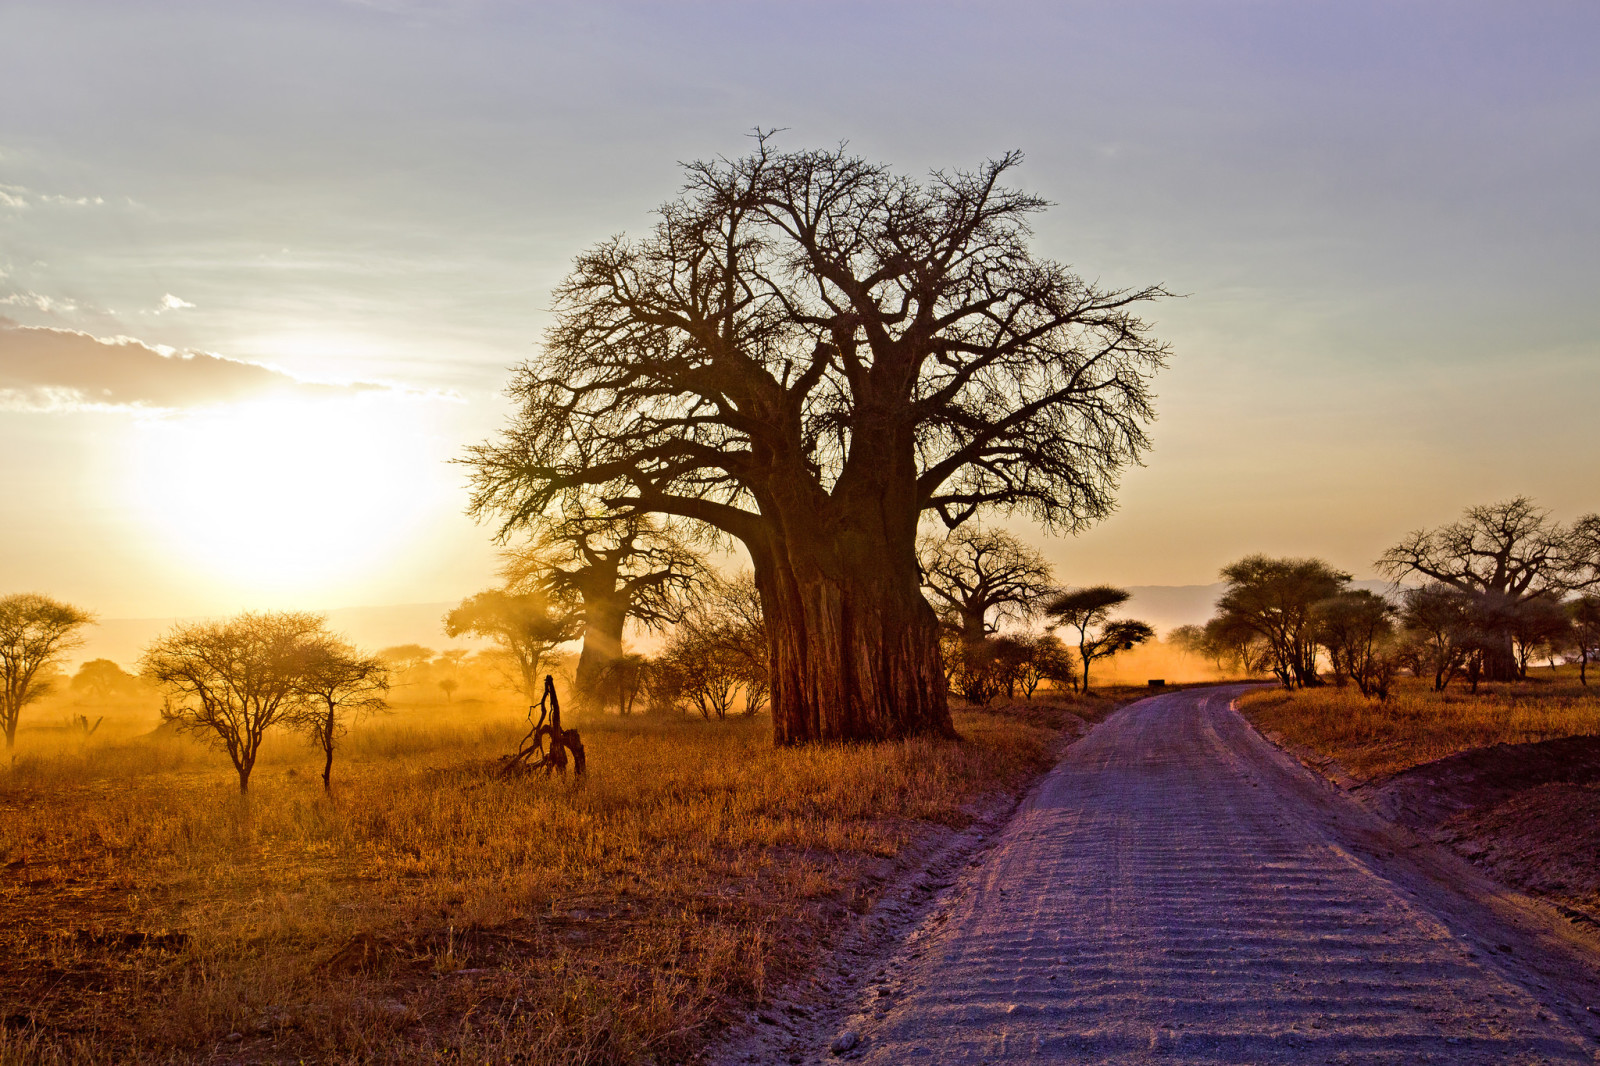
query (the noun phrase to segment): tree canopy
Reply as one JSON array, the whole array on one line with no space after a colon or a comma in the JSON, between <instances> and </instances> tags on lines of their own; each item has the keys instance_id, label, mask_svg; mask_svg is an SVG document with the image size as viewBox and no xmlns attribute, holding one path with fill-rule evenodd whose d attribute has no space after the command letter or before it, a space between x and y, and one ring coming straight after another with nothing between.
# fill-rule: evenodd
<instances>
[{"instance_id":1,"label":"tree canopy","mask_svg":"<svg viewBox=\"0 0 1600 1066\"><path fill-rule=\"evenodd\" d=\"M1286 688L1319 685L1317 670L1319 640L1315 605L1342 592L1352 576L1316 558L1271 558L1257 553L1224 567L1220 573L1227 587L1218 602L1212 631L1219 637L1246 648L1250 634L1261 641L1273 671Z\"/></svg>"},{"instance_id":2,"label":"tree canopy","mask_svg":"<svg viewBox=\"0 0 1600 1066\"><path fill-rule=\"evenodd\" d=\"M7 749L13 748L22 709L50 691L44 676L58 665L64 653L82 645L81 629L94 621L94 615L70 605L36 593L19 593L0 598L0 687L0 728L4 733Z\"/></svg>"},{"instance_id":3,"label":"tree canopy","mask_svg":"<svg viewBox=\"0 0 1600 1066\"><path fill-rule=\"evenodd\" d=\"M1112 619L1112 612L1124 605L1132 596L1127 590L1107 585L1099 585L1063 592L1048 603L1044 611L1059 624L1076 630L1078 637L1078 658L1082 673L1082 689L1089 691L1091 664L1146 642L1155 636L1153 628L1146 623L1132 619Z\"/></svg>"}]
</instances>

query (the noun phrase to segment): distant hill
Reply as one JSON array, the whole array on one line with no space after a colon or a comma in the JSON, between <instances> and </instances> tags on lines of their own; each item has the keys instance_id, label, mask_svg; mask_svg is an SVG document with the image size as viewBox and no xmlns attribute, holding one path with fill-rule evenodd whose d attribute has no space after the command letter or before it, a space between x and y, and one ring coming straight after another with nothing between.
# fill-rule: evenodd
<instances>
[{"instance_id":1,"label":"distant hill","mask_svg":"<svg viewBox=\"0 0 1600 1066\"><path fill-rule=\"evenodd\" d=\"M442 617L454 604L442 602L341 608L326 611L330 628L364 649L373 650L399 644L416 643L439 650L449 647L484 648L489 642L476 640L447 638L442 631ZM73 656L75 663L97 658L110 659L131 670L145 645L177 623L202 620L195 618L104 619L85 631L86 645Z\"/></svg>"},{"instance_id":2,"label":"distant hill","mask_svg":"<svg viewBox=\"0 0 1600 1066\"><path fill-rule=\"evenodd\" d=\"M1212 615L1225 586L1222 582L1203 585L1171 585L1126 586L1133 596L1124 613L1149 623L1163 636L1172 629L1185 624L1204 624ZM1389 582L1381 580L1358 580L1351 583L1352 588L1383 592L1390 588Z\"/></svg>"}]
</instances>

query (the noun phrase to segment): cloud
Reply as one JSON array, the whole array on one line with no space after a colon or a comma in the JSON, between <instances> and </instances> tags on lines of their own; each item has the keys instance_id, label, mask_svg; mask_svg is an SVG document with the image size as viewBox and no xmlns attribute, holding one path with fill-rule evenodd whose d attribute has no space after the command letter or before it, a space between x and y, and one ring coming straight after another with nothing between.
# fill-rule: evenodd
<instances>
[{"instance_id":1,"label":"cloud","mask_svg":"<svg viewBox=\"0 0 1600 1066\"><path fill-rule=\"evenodd\" d=\"M52 204L62 206L102 206L105 202L103 197L97 196L72 197L63 195L38 193L24 186L0 183L0 208L26 209L34 202Z\"/></svg>"},{"instance_id":2,"label":"cloud","mask_svg":"<svg viewBox=\"0 0 1600 1066\"><path fill-rule=\"evenodd\" d=\"M103 339L75 330L26 326L0 316L0 408L15 410L126 409L178 409L248 400L271 394L330 395L382 388L371 384L332 385L307 382L272 367L201 352L176 352L126 337Z\"/></svg>"},{"instance_id":3,"label":"cloud","mask_svg":"<svg viewBox=\"0 0 1600 1066\"><path fill-rule=\"evenodd\" d=\"M160 301L160 306L161 310L169 310L195 308L195 304L180 298L173 294L167 292Z\"/></svg>"},{"instance_id":4,"label":"cloud","mask_svg":"<svg viewBox=\"0 0 1600 1066\"><path fill-rule=\"evenodd\" d=\"M78 310L78 304L71 299L61 300L31 291L13 292L0 299L0 305L32 308L48 314L53 314Z\"/></svg>"}]
</instances>

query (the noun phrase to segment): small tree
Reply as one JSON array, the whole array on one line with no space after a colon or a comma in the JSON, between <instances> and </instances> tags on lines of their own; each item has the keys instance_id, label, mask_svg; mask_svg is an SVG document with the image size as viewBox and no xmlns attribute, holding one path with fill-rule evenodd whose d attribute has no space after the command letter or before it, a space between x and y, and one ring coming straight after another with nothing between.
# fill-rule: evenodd
<instances>
[{"instance_id":1,"label":"small tree","mask_svg":"<svg viewBox=\"0 0 1600 1066\"><path fill-rule=\"evenodd\" d=\"M1337 685L1343 687L1352 678L1364 696L1374 695L1372 684L1382 656L1383 645L1393 633L1393 605L1382 597L1368 590L1347 590L1315 604L1314 621L1318 641L1327 649Z\"/></svg>"},{"instance_id":2,"label":"small tree","mask_svg":"<svg viewBox=\"0 0 1600 1066\"><path fill-rule=\"evenodd\" d=\"M1572 622L1564 603L1552 597L1541 597L1512 604L1507 611L1506 627L1512 637L1519 677L1526 678L1529 663L1542 653L1555 654L1556 650L1565 646L1572 636Z\"/></svg>"},{"instance_id":3,"label":"small tree","mask_svg":"<svg viewBox=\"0 0 1600 1066\"><path fill-rule=\"evenodd\" d=\"M174 723L181 731L194 733L227 751L238 774L240 791L245 794L263 737L273 726L292 718L302 707L304 670L312 653L328 639L321 615L294 612L245 613L227 621L180 625L152 643L141 658L141 674L170 694L161 712L164 720Z\"/></svg>"},{"instance_id":4,"label":"small tree","mask_svg":"<svg viewBox=\"0 0 1600 1066\"><path fill-rule=\"evenodd\" d=\"M1408 589L1402 595L1401 617L1404 639L1409 646L1408 657L1412 660L1413 672L1420 676L1431 674L1433 691L1443 691L1467 662L1477 643L1472 595L1436 582L1418 588Z\"/></svg>"},{"instance_id":5,"label":"small tree","mask_svg":"<svg viewBox=\"0 0 1600 1066\"><path fill-rule=\"evenodd\" d=\"M138 694L141 688L138 679L112 660L100 658L84 662L73 676L70 685L72 691L93 701L104 702L120 697L125 698Z\"/></svg>"},{"instance_id":6,"label":"small tree","mask_svg":"<svg viewBox=\"0 0 1600 1066\"><path fill-rule=\"evenodd\" d=\"M1596 649L1600 647L1600 595L1589 594L1579 597L1568 604L1567 608L1571 622L1571 643L1577 654L1580 670L1580 683L1587 687L1587 666Z\"/></svg>"},{"instance_id":7,"label":"small tree","mask_svg":"<svg viewBox=\"0 0 1600 1066\"><path fill-rule=\"evenodd\" d=\"M646 678L648 663L644 656L632 653L624 653L609 660L601 667L595 680L595 691L614 701L617 705L619 716L630 716Z\"/></svg>"},{"instance_id":8,"label":"small tree","mask_svg":"<svg viewBox=\"0 0 1600 1066\"><path fill-rule=\"evenodd\" d=\"M22 593L0 598L0 694L0 726L3 730L7 749L13 748L21 712L25 707L50 691L49 676L65 653L82 645L81 629L95 620L89 612L38 594Z\"/></svg>"},{"instance_id":9,"label":"small tree","mask_svg":"<svg viewBox=\"0 0 1600 1066\"><path fill-rule=\"evenodd\" d=\"M998 693L1004 682L1004 668L1000 660L997 643L994 638L984 637L974 641L967 640L959 631L951 630L943 643L947 678L950 689L969 703L981 706L990 702Z\"/></svg>"},{"instance_id":10,"label":"small tree","mask_svg":"<svg viewBox=\"0 0 1600 1066\"><path fill-rule=\"evenodd\" d=\"M743 680L742 664L738 656L731 652L729 636L716 626L680 626L662 655L679 680L681 696L699 711L704 718L726 719Z\"/></svg>"},{"instance_id":11,"label":"small tree","mask_svg":"<svg viewBox=\"0 0 1600 1066\"><path fill-rule=\"evenodd\" d=\"M1025 697L1031 700L1041 683L1048 682L1053 686L1070 685L1076 690L1077 684L1077 668L1071 650L1055 635L1049 633L1025 638L1028 654L1018 673L1018 681L1023 686Z\"/></svg>"},{"instance_id":12,"label":"small tree","mask_svg":"<svg viewBox=\"0 0 1600 1066\"><path fill-rule=\"evenodd\" d=\"M412 643L385 647L378 652L377 656L393 666L395 671L403 673L416 669L429 663L435 656L434 650L418 644Z\"/></svg>"},{"instance_id":13,"label":"small tree","mask_svg":"<svg viewBox=\"0 0 1600 1066\"><path fill-rule=\"evenodd\" d=\"M1105 659L1154 638L1154 629L1144 622L1128 619L1112 620L1110 614L1131 599L1131 594L1123 589L1103 585L1069 591L1057 597L1046 606L1046 613L1062 625L1075 630L1078 636L1078 653L1082 671L1082 690L1089 691L1091 663L1099 659Z\"/></svg>"},{"instance_id":14,"label":"small tree","mask_svg":"<svg viewBox=\"0 0 1600 1066\"><path fill-rule=\"evenodd\" d=\"M350 719L387 708L386 698L390 685L389 667L382 658L361 653L343 641L325 637L307 650L300 668L299 686L302 703L292 716L293 723L306 732L324 756L323 783L326 791L331 791L331 771L337 742L347 733Z\"/></svg>"},{"instance_id":15,"label":"small tree","mask_svg":"<svg viewBox=\"0 0 1600 1066\"><path fill-rule=\"evenodd\" d=\"M444 630L451 638L469 634L493 640L515 661L524 693L530 702L537 702L541 695L545 661L557 646L577 637L581 631L581 618L569 605L554 602L538 592L514 593L492 588L469 598L445 615Z\"/></svg>"}]
</instances>

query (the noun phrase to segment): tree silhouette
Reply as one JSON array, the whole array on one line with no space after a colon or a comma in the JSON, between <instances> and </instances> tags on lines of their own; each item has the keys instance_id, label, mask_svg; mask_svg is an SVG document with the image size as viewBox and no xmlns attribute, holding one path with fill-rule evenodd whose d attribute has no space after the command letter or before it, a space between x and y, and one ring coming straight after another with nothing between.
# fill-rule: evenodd
<instances>
[{"instance_id":1,"label":"tree silhouette","mask_svg":"<svg viewBox=\"0 0 1600 1066\"><path fill-rule=\"evenodd\" d=\"M0 597L0 703L0 728L4 733L7 750L13 748L22 709L49 692L51 683L45 678L55 669L64 653L82 645L81 629L95 620L92 614L40 594L22 593Z\"/></svg>"},{"instance_id":2,"label":"tree silhouette","mask_svg":"<svg viewBox=\"0 0 1600 1066\"><path fill-rule=\"evenodd\" d=\"M474 515L499 517L502 537L536 523L552 508L594 506L692 519L743 543L753 562L769 634L775 740L784 743L952 732L939 658L937 618L920 592L915 542L920 517L931 510L952 529L985 509L1024 512L1050 527L1074 531L1110 512L1118 473L1149 447L1143 426L1153 415L1147 381L1166 356L1133 309L1164 294L1161 289L1104 290L1031 252L1028 223L1045 201L1001 184L1022 159L1014 152L970 172L941 172L916 182L838 150L783 153L763 134L747 157L689 164L685 193L662 208L656 229L641 239L611 238L583 254L556 293L556 314L541 355L517 369L509 389L518 409L499 439L470 450Z\"/></svg>"},{"instance_id":3,"label":"tree silhouette","mask_svg":"<svg viewBox=\"0 0 1600 1066\"><path fill-rule=\"evenodd\" d=\"M1242 638L1252 634L1265 645L1266 659L1285 688L1313 686L1321 683L1317 673L1318 641L1315 616L1315 605L1340 593L1352 577L1317 559L1270 558L1257 553L1224 567L1220 573L1227 586L1217 604L1217 613L1209 629L1219 637L1248 648Z\"/></svg>"},{"instance_id":4,"label":"tree silhouette","mask_svg":"<svg viewBox=\"0 0 1600 1066\"><path fill-rule=\"evenodd\" d=\"M964 525L943 538L925 537L920 544L919 557L924 587L952 614L964 640L975 643L995 633L1001 620L1023 621L1033 616L1043 599L1054 591L1052 569L1038 552L1004 531Z\"/></svg>"},{"instance_id":5,"label":"tree silhouette","mask_svg":"<svg viewBox=\"0 0 1600 1066\"><path fill-rule=\"evenodd\" d=\"M325 791L331 791L331 774L335 750L339 739L347 732L350 719L384 709L390 684L388 664L379 657L361 653L343 641L325 636L308 649L300 665L299 692L302 703L291 716L294 723L307 733L324 756L323 782Z\"/></svg>"},{"instance_id":6,"label":"tree silhouette","mask_svg":"<svg viewBox=\"0 0 1600 1066\"><path fill-rule=\"evenodd\" d=\"M246 792L263 737L275 725L292 719L302 700L302 675L309 656L327 637L322 616L296 612L245 613L227 621L179 625L147 647L141 659L141 674L176 697L178 703L164 706L161 716L183 731L197 734L226 750L238 774L240 793Z\"/></svg>"},{"instance_id":7,"label":"tree silhouette","mask_svg":"<svg viewBox=\"0 0 1600 1066\"><path fill-rule=\"evenodd\" d=\"M1342 688L1349 679L1354 679L1363 695L1374 695L1375 681L1380 680L1385 668L1383 645L1393 632L1394 606L1385 598L1368 590L1346 590L1313 605L1313 621L1317 640L1327 649L1337 685Z\"/></svg>"},{"instance_id":8,"label":"tree silhouette","mask_svg":"<svg viewBox=\"0 0 1600 1066\"><path fill-rule=\"evenodd\" d=\"M702 558L690 546L682 530L635 513L577 514L544 524L528 546L503 553L502 575L510 589L541 592L553 601L574 603L582 620L582 644L574 680L579 694L594 695L607 663L622 655L623 630L630 619L655 629L681 618L684 599L707 574Z\"/></svg>"},{"instance_id":9,"label":"tree silhouette","mask_svg":"<svg viewBox=\"0 0 1600 1066\"><path fill-rule=\"evenodd\" d=\"M1050 601L1044 611L1060 624L1071 628L1078 633L1078 653L1082 674L1082 690L1089 691L1091 665L1096 660L1108 658L1154 638L1154 629L1144 622L1130 619L1111 619L1111 613L1132 598L1127 590L1105 585L1067 591Z\"/></svg>"},{"instance_id":10,"label":"tree silhouette","mask_svg":"<svg viewBox=\"0 0 1600 1066\"><path fill-rule=\"evenodd\" d=\"M1600 646L1600 596L1591 594L1579 597L1569 603L1567 607L1572 624L1572 638L1579 661L1581 685L1587 687L1587 667L1595 649Z\"/></svg>"},{"instance_id":11,"label":"tree silhouette","mask_svg":"<svg viewBox=\"0 0 1600 1066\"><path fill-rule=\"evenodd\" d=\"M581 631L581 622L575 611L537 592L515 593L500 589L489 589L466 599L444 617L444 630L451 638L466 634L492 639L514 659L524 693L531 702L537 701L542 690L544 661L557 645L576 638Z\"/></svg>"}]
</instances>

